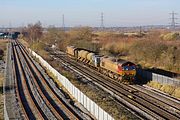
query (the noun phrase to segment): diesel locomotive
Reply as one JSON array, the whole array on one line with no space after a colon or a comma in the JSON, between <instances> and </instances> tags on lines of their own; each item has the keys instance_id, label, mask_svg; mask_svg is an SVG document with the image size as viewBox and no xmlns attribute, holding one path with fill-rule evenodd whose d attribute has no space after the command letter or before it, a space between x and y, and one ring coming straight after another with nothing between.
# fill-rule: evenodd
<instances>
[{"instance_id":1,"label":"diesel locomotive","mask_svg":"<svg viewBox=\"0 0 180 120\"><path fill-rule=\"evenodd\" d=\"M77 48L73 46L67 46L66 53L71 57L72 57L77 60L83 62L89 66L92 67L102 73L110 77L119 81L120 82L124 82L133 83L135 79L136 71L136 65L133 63L132 62L120 59L117 59L113 57L106 56L102 56L96 53L85 49L79 48Z\"/></svg>"}]
</instances>

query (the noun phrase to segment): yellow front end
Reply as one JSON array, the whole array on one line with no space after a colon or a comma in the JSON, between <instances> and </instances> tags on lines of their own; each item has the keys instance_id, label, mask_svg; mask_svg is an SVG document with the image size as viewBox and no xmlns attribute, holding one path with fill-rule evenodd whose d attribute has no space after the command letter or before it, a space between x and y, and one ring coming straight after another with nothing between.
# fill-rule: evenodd
<instances>
[{"instance_id":1,"label":"yellow front end","mask_svg":"<svg viewBox=\"0 0 180 120\"><path fill-rule=\"evenodd\" d=\"M118 73L123 76L127 75L131 75L135 76L136 74L136 70L130 70L126 71L128 70L122 70L124 71L119 71Z\"/></svg>"},{"instance_id":2,"label":"yellow front end","mask_svg":"<svg viewBox=\"0 0 180 120\"><path fill-rule=\"evenodd\" d=\"M126 71L123 71L123 74L126 75L131 75L135 76L136 74L136 70L130 70Z\"/></svg>"},{"instance_id":3,"label":"yellow front end","mask_svg":"<svg viewBox=\"0 0 180 120\"><path fill-rule=\"evenodd\" d=\"M122 73L122 79L126 81L126 80L130 82L131 83L132 81L132 84L134 79L135 81L136 70L123 70Z\"/></svg>"}]
</instances>

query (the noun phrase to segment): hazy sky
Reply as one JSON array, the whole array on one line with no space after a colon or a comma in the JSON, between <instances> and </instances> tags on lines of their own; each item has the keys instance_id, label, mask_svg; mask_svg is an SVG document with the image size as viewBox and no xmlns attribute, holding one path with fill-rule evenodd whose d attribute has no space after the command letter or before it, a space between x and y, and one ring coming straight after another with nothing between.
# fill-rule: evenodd
<instances>
[{"instance_id":1,"label":"hazy sky","mask_svg":"<svg viewBox=\"0 0 180 120\"><path fill-rule=\"evenodd\" d=\"M102 11L104 14L104 25L109 27L110 26L125 26L148 25L153 25L166 24L170 23L170 17L169 13L173 11L179 13L176 17L180 17L180 0L0 0L0 8L1 12L0 19L0 27L5 26L3 27L12 26L20 26L39 21L45 26L51 25L62 26L62 13L65 17L65 26L80 26L78 25L86 26L100 26L100 20L101 22L100 15Z\"/></svg>"}]
</instances>

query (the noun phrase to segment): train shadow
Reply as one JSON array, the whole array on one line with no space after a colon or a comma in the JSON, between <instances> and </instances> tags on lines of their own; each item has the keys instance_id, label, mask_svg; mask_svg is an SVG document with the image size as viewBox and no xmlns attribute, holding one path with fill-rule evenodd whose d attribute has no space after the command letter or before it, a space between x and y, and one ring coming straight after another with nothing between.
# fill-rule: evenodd
<instances>
[{"instance_id":1,"label":"train shadow","mask_svg":"<svg viewBox=\"0 0 180 120\"><path fill-rule=\"evenodd\" d=\"M160 74L168 77L175 78L180 76L180 74L169 71L168 71L161 69L153 67L154 68L148 68L144 69L144 70L158 74Z\"/></svg>"},{"instance_id":2,"label":"train shadow","mask_svg":"<svg viewBox=\"0 0 180 120\"><path fill-rule=\"evenodd\" d=\"M10 91L14 89L14 86L5 86L5 90L6 92ZM0 88L0 92L2 95L3 91L3 86L1 86Z\"/></svg>"},{"instance_id":3,"label":"train shadow","mask_svg":"<svg viewBox=\"0 0 180 120\"><path fill-rule=\"evenodd\" d=\"M147 84L148 82L152 81L152 76L151 74L151 78L143 78L142 75L138 74L136 75L136 79L134 83L134 84L141 85Z\"/></svg>"},{"instance_id":4,"label":"train shadow","mask_svg":"<svg viewBox=\"0 0 180 120\"><path fill-rule=\"evenodd\" d=\"M180 77L180 75L177 73L176 73L169 71L164 70L157 68L146 68L144 69L140 67L136 69L138 70L137 71L135 84L139 84L141 85L146 84L150 81L153 80L153 76L156 77L158 76L154 75L156 76L153 75L154 73L157 74L164 76L173 78Z\"/></svg>"}]
</instances>

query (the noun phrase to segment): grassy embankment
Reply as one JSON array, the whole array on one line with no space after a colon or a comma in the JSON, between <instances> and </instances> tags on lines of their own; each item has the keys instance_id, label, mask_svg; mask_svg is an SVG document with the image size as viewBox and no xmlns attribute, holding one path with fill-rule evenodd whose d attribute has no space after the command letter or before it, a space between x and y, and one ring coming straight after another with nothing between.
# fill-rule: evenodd
<instances>
[{"instance_id":1,"label":"grassy embankment","mask_svg":"<svg viewBox=\"0 0 180 120\"><path fill-rule=\"evenodd\" d=\"M4 73L0 73L0 119L3 119L3 110L4 106L2 105L4 105L3 100L4 97L3 92L3 85L4 77ZM3 56L7 53L5 53L6 51L7 41L5 40L1 40L0 38L0 50L4 51L3 55L1 52L0 57L1 55L0 60L5 60L5 56Z\"/></svg>"},{"instance_id":2,"label":"grassy embankment","mask_svg":"<svg viewBox=\"0 0 180 120\"><path fill-rule=\"evenodd\" d=\"M168 85L163 85L157 82L153 81L152 81L147 84L147 85L154 88L164 92L174 97L179 98L180 98L180 87Z\"/></svg>"}]
</instances>

